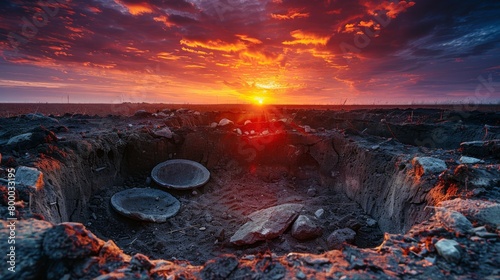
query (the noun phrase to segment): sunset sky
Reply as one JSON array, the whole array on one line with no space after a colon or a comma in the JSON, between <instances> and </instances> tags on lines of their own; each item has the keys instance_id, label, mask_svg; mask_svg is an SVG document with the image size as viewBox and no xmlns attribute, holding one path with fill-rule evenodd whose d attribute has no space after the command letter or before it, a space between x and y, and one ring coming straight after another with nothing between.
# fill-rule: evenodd
<instances>
[{"instance_id":1,"label":"sunset sky","mask_svg":"<svg viewBox=\"0 0 500 280\"><path fill-rule=\"evenodd\" d=\"M69 95L70 102L101 103L140 102L185 103L247 103L261 100L265 103L298 104L359 104L462 102L469 100L490 103L500 100L500 1L412 0L403 1L277 0L161 0L154 1L132 0L43 0L39 1L0 1L0 102L66 102Z\"/></svg>"}]
</instances>

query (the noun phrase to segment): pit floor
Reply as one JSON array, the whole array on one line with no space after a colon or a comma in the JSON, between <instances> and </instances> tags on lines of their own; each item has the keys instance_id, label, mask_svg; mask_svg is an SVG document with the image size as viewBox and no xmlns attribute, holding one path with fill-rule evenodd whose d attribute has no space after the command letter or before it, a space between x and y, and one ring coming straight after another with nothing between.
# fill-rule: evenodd
<instances>
[{"instance_id":1,"label":"pit floor","mask_svg":"<svg viewBox=\"0 0 500 280\"><path fill-rule=\"evenodd\" d=\"M239 256L270 252L280 255L284 255L290 252L302 252L321 253L328 250L326 239L336 229L348 227L355 229L357 233L355 244L360 247L375 247L381 243L383 235L377 225L368 226L367 221L370 217L364 213L360 206L342 194L336 193L326 186L321 187L318 173L314 167L305 167L292 174L282 167L266 167L252 166L245 170L234 163L230 162L222 167L217 167L211 170L211 179L204 187L188 191L176 191L163 189L181 201L181 209L178 214L164 223L151 223L132 220L117 214L110 205L110 199L113 194L124 189L136 187L149 187L160 188L153 183L149 186L145 184L147 176L126 178L124 185L107 187L91 197L88 212L89 219L83 223L99 237L105 240L111 239L128 254L141 253L155 259L180 260L188 260L194 264L202 264L208 260L225 253L231 253ZM249 246L234 246L229 241L230 237L246 222L245 217L255 211L285 203L301 203L305 206L302 211L323 227L323 236L309 241L298 241L291 236L289 230L279 238ZM324 209L324 214L319 220L313 214L319 209ZM315 196L307 192L312 188L316 190Z\"/></svg>"}]
</instances>

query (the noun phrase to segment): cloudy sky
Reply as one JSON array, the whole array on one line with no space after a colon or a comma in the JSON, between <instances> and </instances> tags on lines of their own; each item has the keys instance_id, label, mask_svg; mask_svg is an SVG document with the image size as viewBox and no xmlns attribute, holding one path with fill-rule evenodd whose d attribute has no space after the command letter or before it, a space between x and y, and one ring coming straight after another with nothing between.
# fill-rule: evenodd
<instances>
[{"instance_id":1,"label":"cloudy sky","mask_svg":"<svg viewBox=\"0 0 500 280\"><path fill-rule=\"evenodd\" d=\"M314 104L362 103L369 104L471 101L497 102L500 98L500 1L417 0L395 1L355 0L349 1L329 0L43 0L39 1L0 1L0 102L68 102L85 102L106 103L115 102L217 103L254 102L262 99L265 103Z\"/></svg>"}]
</instances>

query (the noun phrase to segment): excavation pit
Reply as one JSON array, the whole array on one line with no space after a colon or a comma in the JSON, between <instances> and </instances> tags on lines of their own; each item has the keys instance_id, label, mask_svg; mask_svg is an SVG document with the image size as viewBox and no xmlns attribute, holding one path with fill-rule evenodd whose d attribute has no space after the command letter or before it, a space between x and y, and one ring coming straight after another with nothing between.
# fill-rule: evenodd
<instances>
[{"instance_id":1,"label":"excavation pit","mask_svg":"<svg viewBox=\"0 0 500 280\"><path fill-rule=\"evenodd\" d=\"M57 125L46 119L41 133L53 131L62 126L57 132L58 141L40 144L34 147L28 142L8 147L23 153L37 154L37 157L16 157L18 165L33 166L43 172L44 188L31 194L30 209L52 223L69 222L81 222L100 239L112 240L127 254L141 253L153 259L184 260L195 265L202 265L222 255L231 254L242 259L269 253L283 257L291 252L321 254L337 248L339 244L331 244L331 235L338 231L356 233L349 243L358 248L373 248L382 244L384 233L405 233L414 225L429 218L432 212L424 207L460 195L460 187L453 185L441 185L440 172L453 172L459 164L460 154L435 151L430 147L402 143L395 138L381 136L379 125L368 122L362 128L362 121L350 120L349 124L336 121L329 125L325 122L309 126L306 121L314 122L318 112L303 116L299 112L282 112L274 117L269 115L254 118L246 113L189 114L183 113L173 119L77 116L73 118L59 118ZM303 206L297 214L305 217L321 229L307 238L298 238L292 232L292 223L277 237L247 245L238 245L231 242L231 237L248 221L251 214L257 211L288 204L299 204ZM159 223L134 220L116 213L110 201L115 193L136 188L167 191L181 203L178 213ZM189 160L205 166L211 175L196 188L167 189L164 184L158 184L151 172L159 163ZM414 160L419 157L443 158L447 169L431 174L421 171ZM471 125L459 140L453 138L448 142L474 141L481 134L479 126ZM171 128L174 137L163 137L153 134L154 130L166 126ZM211 127L210 124L223 118L233 119L235 124L222 127ZM13 131L34 122L29 119L11 123ZM484 188L483 197L497 197L496 189ZM392 125L390 134L399 135L398 126ZM490 129L488 136L495 138L498 134ZM485 159L484 164L491 164L494 157ZM353 112L351 116L359 116L361 112ZM14 158L3 150L2 155ZM144 203L149 207L155 203Z\"/></svg>"}]
</instances>

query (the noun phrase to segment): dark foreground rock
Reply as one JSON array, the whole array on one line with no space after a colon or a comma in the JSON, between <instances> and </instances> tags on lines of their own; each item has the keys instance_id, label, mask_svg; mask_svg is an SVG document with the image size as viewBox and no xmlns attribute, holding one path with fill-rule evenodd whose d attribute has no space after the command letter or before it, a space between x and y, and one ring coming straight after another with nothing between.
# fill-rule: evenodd
<instances>
[{"instance_id":1,"label":"dark foreground rock","mask_svg":"<svg viewBox=\"0 0 500 280\"><path fill-rule=\"evenodd\" d=\"M127 255L111 241L105 242L97 238L82 225L77 223L63 223L55 226L48 222L33 219L16 221L16 255L14 272L4 269L0 271L0 279L181 279L340 279L437 279L498 279L500 262L500 244L497 238L484 239L472 234L460 237L442 227L435 217L413 227L408 234L386 234L383 242L377 249L361 249L347 245L341 250L332 250L319 255L304 253L290 253L284 256L277 256L273 254L252 255L239 258L232 255L223 255L200 266L194 266L184 261L152 260L143 254ZM9 234L9 222L0 221L0 250L7 252L7 238ZM498 231L489 235L498 237Z\"/></svg>"}]
</instances>

